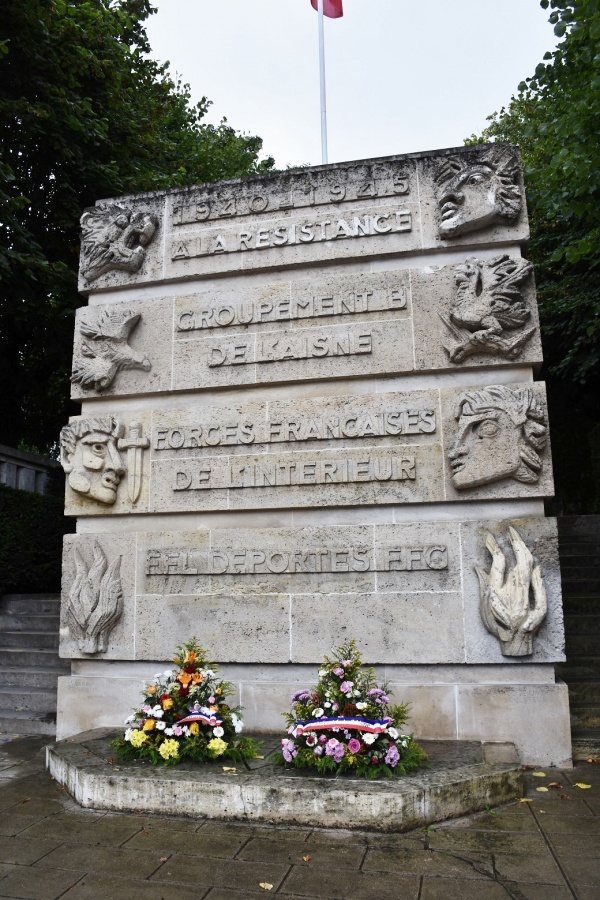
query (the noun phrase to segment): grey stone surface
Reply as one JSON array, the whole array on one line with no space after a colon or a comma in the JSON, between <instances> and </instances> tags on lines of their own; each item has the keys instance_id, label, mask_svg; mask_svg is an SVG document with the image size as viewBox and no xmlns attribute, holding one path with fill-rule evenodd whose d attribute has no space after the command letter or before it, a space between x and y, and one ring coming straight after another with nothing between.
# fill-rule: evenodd
<instances>
[{"instance_id":1,"label":"grey stone surface","mask_svg":"<svg viewBox=\"0 0 600 900\"><path fill-rule=\"evenodd\" d=\"M133 214L155 214L160 225L157 235L146 248L143 264L135 271L109 271L90 281L81 276L80 287L85 291L143 284L163 278L180 279L223 273L313 264L323 260L349 260L449 246L455 247L527 239L528 227L517 151L509 152L502 163L493 158L494 148L471 147L325 166L223 182L197 188L120 198L119 203ZM472 165L485 174L478 184L460 185L460 226L449 231L447 201L443 194L452 186L443 179L446 171L468 175ZM504 196L512 191L512 209L503 209L498 194L503 177Z\"/></svg>"},{"instance_id":2,"label":"grey stone surface","mask_svg":"<svg viewBox=\"0 0 600 900\"><path fill-rule=\"evenodd\" d=\"M451 388L269 401L171 409L156 408L124 412L112 418L129 437L138 426L151 448L139 450L139 497L131 502L131 459L128 451L120 450L119 480L108 501L101 502L97 492L84 493L76 479L79 469L69 475L66 491L67 513L73 515L191 512L210 510L418 503L545 497L554 493L544 385L531 383L491 386L485 384L469 389ZM130 446L131 437L119 438L118 447Z\"/></svg>"}]
</instances>

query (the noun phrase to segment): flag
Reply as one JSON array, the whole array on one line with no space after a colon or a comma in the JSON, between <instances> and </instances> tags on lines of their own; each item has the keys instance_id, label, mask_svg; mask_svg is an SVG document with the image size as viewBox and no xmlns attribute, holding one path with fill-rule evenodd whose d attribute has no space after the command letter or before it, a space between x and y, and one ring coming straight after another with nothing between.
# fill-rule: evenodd
<instances>
[{"instance_id":1,"label":"flag","mask_svg":"<svg viewBox=\"0 0 600 900\"><path fill-rule=\"evenodd\" d=\"M332 18L338 18L343 16L342 0L323 0L323 12L324 16ZM314 9L318 11L318 0L311 0L311 4Z\"/></svg>"}]
</instances>

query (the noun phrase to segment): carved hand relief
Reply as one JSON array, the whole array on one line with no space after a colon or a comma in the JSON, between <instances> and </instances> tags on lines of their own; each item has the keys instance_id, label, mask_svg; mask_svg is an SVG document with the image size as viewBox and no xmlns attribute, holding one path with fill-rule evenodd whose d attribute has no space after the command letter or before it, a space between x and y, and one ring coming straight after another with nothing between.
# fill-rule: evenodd
<instances>
[{"instance_id":1,"label":"carved hand relief","mask_svg":"<svg viewBox=\"0 0 600 900\"><path fill-rule=\"evenodd\" d=\"M134 504L140 496L142 471L142 451L149 447L149 440L143 436L142 425L136 422L130 425L128 435L124 437L125 427L123 422L110 415L75 420L60 431L60 460L71 489L83 497L107 505L113 505L117 498L117 490L123 477L127 472L129 500ZM127 463L122 455L121 450L127 450Z\"/></svg>"},{"instance_id":2,"label":"carved hand relief","mask_svg":"<svg viewBox=\"0 0 600 900\"><path fill-rule=\"evenodd\" d=\"M547 443L546 415L531 389L511 388L499 385L465 393L461 396L455 416L459 425L454 443L448 454L454 487L460 490L466 489L509 478L526 483L538 482L543 465L541 455Z\"/></svg>"},{"instance_id":3,"label":"carved hand relief","mask_svg":"<svg viewBox=\"0 0 600 900\"><path fill-rule=\"evenodd\" d=\"M119 556L109 565L105 554L98 544L94 544L92 565L88 566L76 548L74 552L76 576L70 591L66 609L69 628L75 638L82 653L93 654L106 652L108 636L121 616L123 609L123 597L120 576L121 557Z\"/></svg>"},{"instance_id":4,"label":"carved hand relief","mask_svg":"<svg viewBox=\"0 0 600 900\"><path fill-rule=\"evenodd\" d=\"M480 587L480 612L486 628L500 640L503 656L523 656L533 654L533 638L537 633L547 613L547 598L540 567L515 529L509 526L509 536L516 563L506 574L507 559L493 535L488 532L486 539L486 547L491 555L492 561L489 573L476 566Z\"/></svg>"},{"instance_id":5,"label":"carved hand relief","mask_svg":"<svg viewBox=\"0 0 600 900\"><path fill-rule=\"evenodd\" d=\"M456 290L448 316L440 313L440 317L456 340L451 345L443 344L451 362L460 363L473 354L483 353L515 360L535 331L535 327L525 328L531 316L531 310L522 295L522 286L532 273L533 267L531 263L523 259L502 255L489 260L468 259L454 270Z\"/></svg>"},{"instance_id":6,"label":"carved hand relief","mask_svg":"<svg viewBox=\"0 0 600 900\"><path fill-rule=\"evenodd\" d=\"M132 349L127 342L130 334L141 318L141 314L132 314L129 310L109 309L100 313L93 321L83 321L80 325L80 332L86 339L82 344L82 357L74 359L71 382L80 384L85 388L92 388L99 392L110 386L121 369L140 369L145 372L151 371L151 364L148 358Z\"/></svg>"},{"instance_id":7,"label":"carved hand relief","mask_svg":"<svg viewBox=\"0 0 600 900\"><path fill-rule=\"evenodd\" d=\"M146 256L146 248L151 242L158 227L158 218L152 213L139 212L134 214L132 210L118 204L103 203L96 207L85 211L81 218L82 236L81 259L81 271L87 281L91 282L113 269L133 273L139 270Z\"/></svg>"},{"instance_id":8,"label":"carved hand relief","mask_svg":"<svg viewBox=\"0 0 600 900\"><path fill-rule=\"evenodd\" d=\"M519 182L519 164L517 152L512 148L500 145L485 150L479 157L467 156L450 156L442 162L435 177L436 189L440 216L439 233L442 238L451 238L495 224L513 222L517 220L521 211L522 200Z\"/></svg>"}]
</instances>

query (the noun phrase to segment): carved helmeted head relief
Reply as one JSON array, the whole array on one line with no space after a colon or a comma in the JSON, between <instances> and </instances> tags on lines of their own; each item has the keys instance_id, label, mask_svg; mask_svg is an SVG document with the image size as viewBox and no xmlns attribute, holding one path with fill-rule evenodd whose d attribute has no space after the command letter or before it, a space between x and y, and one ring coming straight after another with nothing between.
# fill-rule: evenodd
<instances>
[{"instance_id":1,"label":"carved helmeted head relief","mask_svg":"<svg viewBox=\"0 0 600 900\"><path fill-rule=\"evenodd\" d=\"M81 218L82 236L81 259L81 271L86 280L90 283L113 269L134 273L139 270L146 256L146 248L151 242L158 227L158 219L154 214L145 212L134 213L129 209L118 204L101 203L96 207L85 211Z\"/></svg>"},{"instance_id":2,"label":"carved helmeted head relief","mask_svg":"<svg viewBox=\"0 0 600 900\"><path fill-rule=\"evenodd\" d=\"M512 388L500 385L465 393L461 398L455 415L458 425L455 442L448 454L454 487L460 490L475 487L507 478L526 483L538 482L542 468L541 454L547 443L546 416L530 388Z\"/></svg>"},{"instance_id":3,"label":"carved helmeted head relief","mask_svg":"<svg viewBox=\"0 0 600 900\"><path fill-rule=\"evenodd\" d=\"M68 477L68 484L75 492L85 497L107 505L113 505L117 496L117 489L126 468L118 448L118 440L124 432L123 424L112 416L108 415L85 419L77 420L62 428L60 436L60 458L61 464Z\"/></svg>"},{"instance_id":4,"label":"carved helmeted head relief","mask_svg":"<svg viewBox=\"0 0 600 900\"><path fill-rule=\"evenodd\" d=\"M436 190L440 216L439 232L441 237L450 238L487 227L498 222L511 222L517 220L522 207L522 198L519 183L519 163L517 154L514 148L498 145L487 149L478 156L469 155L448 157L441 164L435 176Z\"/></svg>"}]
</instances>

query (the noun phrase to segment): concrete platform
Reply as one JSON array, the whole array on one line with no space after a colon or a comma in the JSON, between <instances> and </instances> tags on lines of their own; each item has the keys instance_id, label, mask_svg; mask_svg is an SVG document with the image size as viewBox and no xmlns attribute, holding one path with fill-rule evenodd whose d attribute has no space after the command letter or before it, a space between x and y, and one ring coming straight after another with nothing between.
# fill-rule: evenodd
<instances>
[{"instance_id":1,"label":"concrete platform","mask_svg":"<svg viewBox=\"0 0 600 900\"><path fill-rule=\"evenodd\" d=\"M237 765L235 773L223 771L228 762L201 765L185 762L175 767L158 768L145 761L119 762L109 744L118 733L111 729L96 729L46 747L48 770L81 806L99 810L130 811L248 822L384 831L406 831L509 802L523 796L522 772L514 746L504 742L422 741L431 765L399 779L384 778L368 781L347 775L331 778L274 766L268 757L279 745L279 735L261 735L264 758Z\"/></svg>"}]
</instances>

